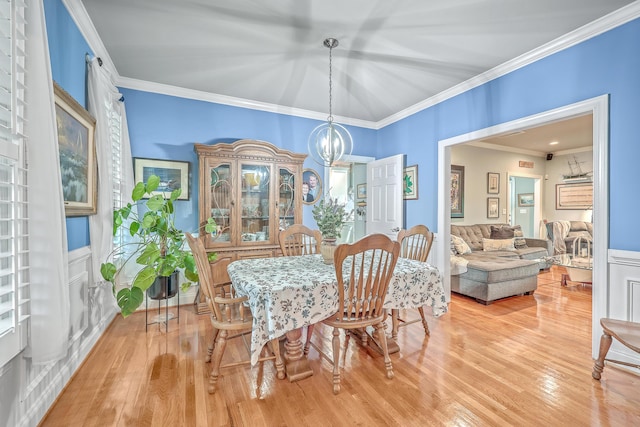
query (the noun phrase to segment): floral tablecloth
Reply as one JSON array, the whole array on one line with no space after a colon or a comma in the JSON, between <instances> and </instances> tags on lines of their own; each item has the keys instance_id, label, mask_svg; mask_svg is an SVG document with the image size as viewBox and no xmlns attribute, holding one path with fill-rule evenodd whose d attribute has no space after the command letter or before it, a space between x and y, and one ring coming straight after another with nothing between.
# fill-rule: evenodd
<instances>
[{"instance_id":1,"label":"floral tablecloth","mask_svg":"<svg viewBox=\"0 0 640 427\"><path fill-rule=\"evenodd\" d=\"M299 256L250 259L234 261L228 267L228 272L237 295L242 296L247 295L254 319L251 346L251 364L256 364L261 350L268 341L295 329L324 320L338 309L337 283L334 266L324 264L320 255ZM414 308L431 305L433 314L436 318L448 311L441 275L436 268L426 263L400 258L397 262L384 305L386 309L399 308Z\"/></svg>"}]
</instances>

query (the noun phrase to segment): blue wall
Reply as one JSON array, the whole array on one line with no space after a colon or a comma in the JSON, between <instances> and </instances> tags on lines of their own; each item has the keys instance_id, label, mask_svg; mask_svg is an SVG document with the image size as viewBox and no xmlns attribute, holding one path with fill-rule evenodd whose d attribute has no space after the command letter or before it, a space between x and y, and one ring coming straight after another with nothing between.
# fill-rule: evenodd
<instances>
[{"instance_id":1,"label":"blue wall","mask_svg":"<svg viewBox=\"0 0 640 427\"><path fill-rule=\"evenodd\" d=\"M422 223L437 231L437 141L605 94L610 94L610 248L626 250L640 250L640 231L635 216L640 207L640 198L634 197L635 169L640 158L640 144L635 143L640 131L640 54L640 20L636 20L445 101L377 131L350 127L355 143L354 154L381 157L405 152L407 165L419 164L420 199L406 202L406 226ZM292 151L305 152L307 136L318 123L312 120L124 89L133 157L164 158L190 161L192 165L191 185L195 190L198 173L193 143L227 142L243 138L262 139ZM84 83L84 55L89 49L59 0L45 0L50 48L55 79L82 102ZM68 220L69 249L89 243L86 219ZM195 229L197 222L197 194L192 190L190 202L180 202L180 225L185 229ZM310 207L305 205L304 223L311 221ZM319 169L310 159L304 166Z\"/></svg>"}]
</instances>

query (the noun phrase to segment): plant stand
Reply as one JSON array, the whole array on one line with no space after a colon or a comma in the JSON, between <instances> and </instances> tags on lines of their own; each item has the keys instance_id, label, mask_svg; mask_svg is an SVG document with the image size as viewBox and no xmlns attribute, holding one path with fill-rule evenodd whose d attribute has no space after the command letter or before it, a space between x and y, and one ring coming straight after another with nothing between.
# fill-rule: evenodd
<instances>
[{"instance_id":1,"label":"plant stand","mask_svg":"<svg viewBox=\"0 0 640 427\"><path fill-rule=\"evenodd\" d=\"M177 314L175 317L173 314L168 312L168 300L175 295L169 295L169 288L168 281L163 281L163 289L162 296L158 298L151 297L151 299L158 301L158 314L149 323L148 314L148 302L150 298L148 292L145 292L145 302L146 306L145 315L145 331L148 331L148 327L150 324L161 323L163 320L161 314L161 300L165 299L165 316L164 320L165 326L165 332L168 332L168 320L176 320L179 324L179 313L180 309L179 294L180 294L179 290L176 292L177 296Z\"/></svg>"}]
</instances>

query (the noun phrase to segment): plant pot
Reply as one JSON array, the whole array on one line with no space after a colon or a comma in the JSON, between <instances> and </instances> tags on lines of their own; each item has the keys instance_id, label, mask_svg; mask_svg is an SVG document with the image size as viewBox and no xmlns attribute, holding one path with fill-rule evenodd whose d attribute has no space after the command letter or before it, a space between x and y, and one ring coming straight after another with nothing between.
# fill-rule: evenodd
<instances>
[{"instance_id":1,"label":"plant pot","mask_svg":"<svg viewBox=\"0 0 640 427\"><path fill-rule=\"evenodd\" d=\"M154 282L147 290L147 294L148 298L155 300L167 299L174 297L177 293L179 289L179 272L177 269L171 276L165 277L158 277Z\"/></svg>"},{"instance_id":2,"label":"plant pot","mask_svg":"<svg viewBox=\"0 0 640 427\"><path fill-rule=\"evenodd\" d=\"M323 239L321 242L320 249L323 260L325 264L333 265L334 261L334 254L337 247L336 242L336 238L332 239Z\"/></svg>"}]
</instances>

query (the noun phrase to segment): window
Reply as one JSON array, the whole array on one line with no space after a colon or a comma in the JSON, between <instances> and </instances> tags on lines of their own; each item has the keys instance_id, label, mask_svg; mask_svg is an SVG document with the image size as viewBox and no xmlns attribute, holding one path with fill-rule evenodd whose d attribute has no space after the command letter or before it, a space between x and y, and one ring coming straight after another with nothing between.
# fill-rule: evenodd
<instances>
[{"instance_id":1,"label":"window","mask_svg":"<svg viewBox=\"0 0 640 427\"><path fill-rule=\"evenodd\" d=\"M26 5L23 1L9 0L0 0L0 367L21 351L26 346L26 321L29 316L28 225L27 171L26 169L24 128L25 102L25 66L26 22L25 17Z\"/></svg>"}]
</instances>

